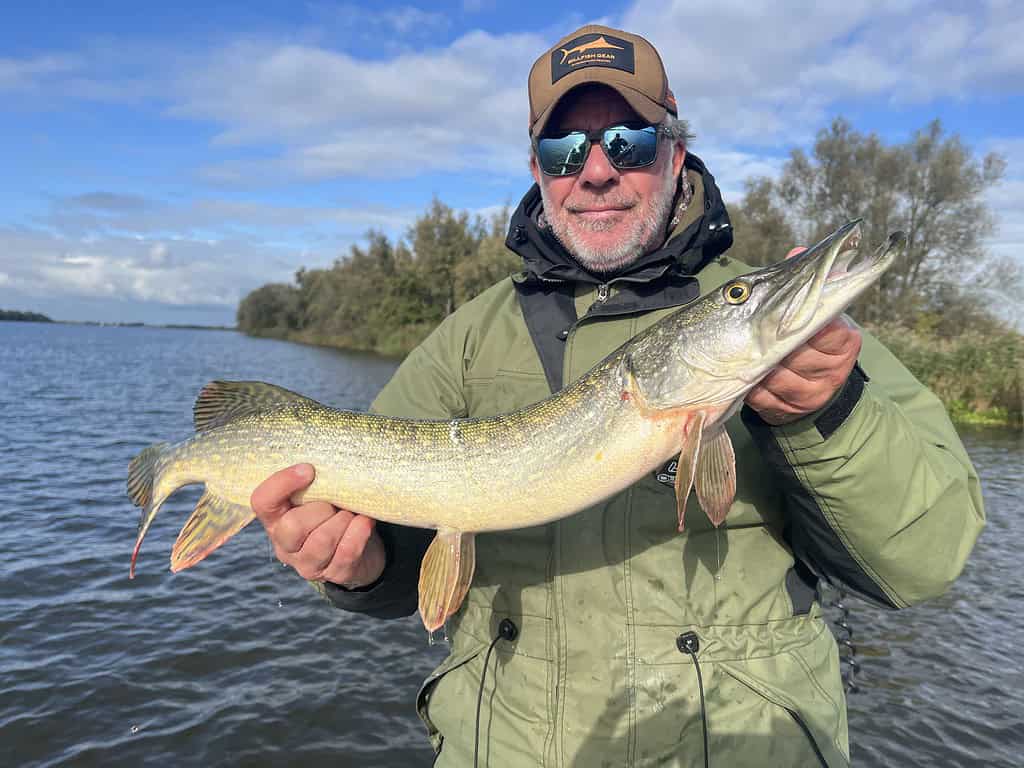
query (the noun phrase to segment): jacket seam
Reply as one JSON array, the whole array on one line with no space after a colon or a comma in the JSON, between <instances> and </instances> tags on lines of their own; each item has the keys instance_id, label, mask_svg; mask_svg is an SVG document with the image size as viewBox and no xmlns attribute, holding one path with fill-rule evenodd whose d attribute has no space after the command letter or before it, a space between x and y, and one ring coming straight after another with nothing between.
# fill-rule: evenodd
<instances>
[{"instance_id":1,"label":"jacket seam","mask_svg":"<svg viewBox=\"0 0 1024 768\"><path fill-rule=\"evenodd\" d=\"M807 479L804 469L797 463L790 462L791 467L804 490L815 502L828 523L850 555L861 569L885 592L890 601L895 605L905 607L906 603L902 600L892 587L865 559L851 541L847 532L844 527L840 525L832 507L815 491ZM779 436L784 443L786 453L792 457L796 452L787 436Z\"/></svg>"},{"instance_id":2,"label":"jacket seam","mask_svg":"<svg viewBox=\"0 0 1024 768\"><path fill-rule=\"evenodd\" d=\"M791 652L795 660L803 670L812 684L832 707L834 719L837 723L839 720L839 709L836 703L820 683L811 670L809 665L800 653L800 649L794 648ZM831 741L840 753L843 753L843 749L833 735Z\"/></svg>"}]
</instances>

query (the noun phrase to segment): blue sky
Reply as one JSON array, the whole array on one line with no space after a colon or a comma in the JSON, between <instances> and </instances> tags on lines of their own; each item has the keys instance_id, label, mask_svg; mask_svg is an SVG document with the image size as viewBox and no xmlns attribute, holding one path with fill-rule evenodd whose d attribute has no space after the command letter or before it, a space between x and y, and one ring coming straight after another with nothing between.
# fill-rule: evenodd
<instances>
[{"instance_id":1,"label":"blue sky","mask_svg":"<svg viewBox=\"0 0 1024 768\"><path fill-rule=\"evenodd\" d=\"M443 4L288 2L142 4L130 2L4 4L0 48L0 308L35 309L59 319L232 324L238 298L265 281L289 280L297 268L328 265L373 227L399 238L435 195L451 206L482 214L517 201L528 186L526 76L535 56L579 25L593 20L644 34L661 50L680 109L698 135L691 149L707 162L729 199L737 200L749 175L777 175L792 147L809 147L816 132L837 114L849 117L857 129L900 143L936 116L979 154L1000 151L1009 162L1006 178L987 198L1001 226L987 246L996 253L1020 257L1024 246L1024 2L1005 0L969 3L855 0L838 3L693 0L686 2L588 3L585 16L570 4L465 0Z\"/></svg>"}]
</instances>

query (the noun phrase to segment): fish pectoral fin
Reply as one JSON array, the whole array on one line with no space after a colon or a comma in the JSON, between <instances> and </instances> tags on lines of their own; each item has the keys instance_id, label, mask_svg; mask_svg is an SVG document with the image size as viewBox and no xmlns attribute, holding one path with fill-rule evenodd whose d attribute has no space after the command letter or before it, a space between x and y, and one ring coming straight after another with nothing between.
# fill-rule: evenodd
<instances>
[{"instance_id":1,"label":"fish pectoral fin","mask_svg":"<svg viewBox=\"0 0 1024 768\"><path fill-rule=\"evenodd\" d=\"M433 632L443 626L446 620L458 610L471 584L475 567L475 534L450 530L439 530L427 550L422 561L419 582L419 611L424 625L428 632Z\"/></svg>"},{"instance_id":2,"label":"fish pectoral fin","mask_svg":"<svg viewBox=\"0 0 1024 768\"><path fill-rule=\"evenodd\" d=\"M696 413L686 426L684 433L684 439L679 456L675 480L675 491L677 503L678 523L678 529L681 533L684 529L685 510L687 499L694 482L694 476L699 457L705 416L703 412Z\"/></svg>"},{"instance_id":3,"label":"fish pectoral fin","mask_svg":"<svg viewBox=\"0 0 1024 768\"><path fill-rule=\"evenodd\" d=\"M734 500L736 489L735 455L731 440L724 426L719 426L705 434L694 479L694 483L700 505L714 526L719 527L725 519Z\"/></svg>"},{"instance_id":4,"label":"fish pectoral fin","mask_svg":"<svg viewBox=\"0 0 1024 768\"><path fill-rule=\"evenodd\" d=\"M241 417L263 412L273 407L289 403L300 403L321 407L316 401L275 385L254 381L210 381L200 392L193 407L194 425L196 432L203 432L224 425Z\"/></svg>"},{"instance_id":5,"label":"fish pectoral fin","mask_svg":"<svg viewBox=\"0 0 1024 768\"><path fill-rule=\"evenodd\" d=\"M215 550L254 519L254 515L250 507L234 503L215 495L207 489L202 496L192 514L181 530L173 547L171 555L171 571L177 572L198 563Z\"/></svg>"}]
</instances>

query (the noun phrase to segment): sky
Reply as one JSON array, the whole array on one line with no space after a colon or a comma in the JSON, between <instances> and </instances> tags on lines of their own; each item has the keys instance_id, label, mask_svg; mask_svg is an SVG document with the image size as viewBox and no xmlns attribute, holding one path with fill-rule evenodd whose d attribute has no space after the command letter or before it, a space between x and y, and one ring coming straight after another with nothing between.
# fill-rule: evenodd
<instances>
[{"instance_id":1,"label":"sky","mask_svg":"<svg viewBox=\"0 0 1024 768\"><path fill-rule=\"evenodd\" d=\"M902 143L937 117L980 157L998 151L1009 163L1003 181L986 194L1000 227L986 245L994 254L1024 257L1024 3L1014 0L942 3L919 0L610 2L593 0L585 6L535 1L457 0L445 3L217 2L146 3L113 1L0 3L0 308L39 311L59 320L232 325L239 298L265 282L290 281L297 269L328 266L374 229L400 239L433 198L474 215L516 205L529 186L526 79L534 59L574 28L592 21L642 34L660 50L681 112L698 136L690 147L713 171L727 201L741 199L745 178L778 175L793 148L810 148L818 131L839 115L890 143Z\"/></svg>"}]
</instances>

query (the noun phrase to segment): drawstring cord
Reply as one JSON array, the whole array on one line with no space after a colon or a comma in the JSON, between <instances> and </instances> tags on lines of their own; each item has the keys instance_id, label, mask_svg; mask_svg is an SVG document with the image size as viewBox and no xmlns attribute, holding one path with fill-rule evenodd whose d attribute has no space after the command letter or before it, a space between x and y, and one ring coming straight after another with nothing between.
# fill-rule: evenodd
<instances>
[{"instance_id":1,"label":"drawstring cord","mask_svg":"<svg viewBox=\"0 0 1024 768\"><path fill-rule=\"evenodd\" d=\"M697 656L699 648L699 638L695 632L690 631L677 636L677 648L682 652L690 655L692 659L696 673L700 700L701 718L703 732L704 764L705 768L710 768L709 755L709 746L708 729L704 691L701 672Z\"/></svg>"},{"instance_id":2,"label":"drawstring cord","mask_svg":"<svg viewBox=\"0 0 1024 768\"><path fill-rule=\"evenodd\" d=\"M485 657L478 694L476 710L473 767L478 768L480 717L483 692L491 653L499 640L504 639L511 642L515 640L518 635L518 628L510 619L506 618L499 623L497 635L493 639L488 648Z\"/></svg>"}]
</instances>

